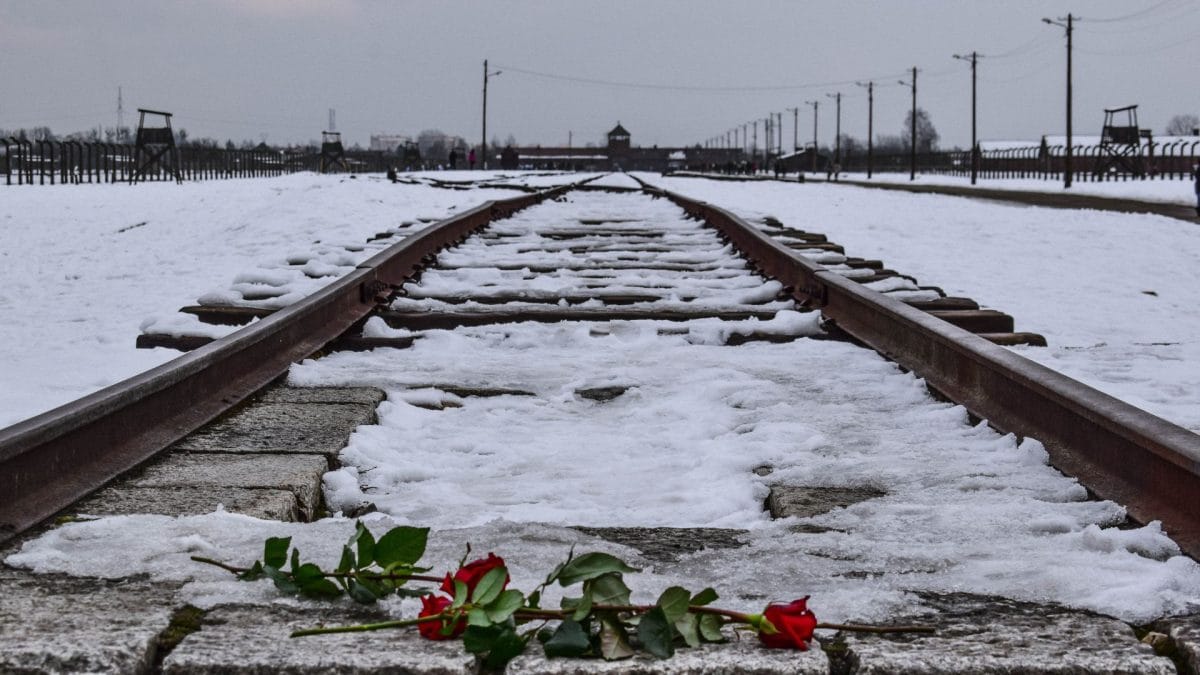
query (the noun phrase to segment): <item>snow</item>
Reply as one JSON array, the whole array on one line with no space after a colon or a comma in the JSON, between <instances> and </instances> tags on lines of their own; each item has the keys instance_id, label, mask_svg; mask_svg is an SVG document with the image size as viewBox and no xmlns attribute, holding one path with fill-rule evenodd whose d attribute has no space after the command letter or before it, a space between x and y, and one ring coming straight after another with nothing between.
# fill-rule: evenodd
<instances>
[{"instance_id":1,"label":"snow","mask_svg":"<svg viewBox=\"0 0 1200 675\"><path fill-rule=\"evenodd\" d=\"M1152 215L1018 206L998 202L810 183L802 184L769 181L738 183L688 178L646 178L670 190L722 205L753 221L770 214L790 227L823 234L845 247L848 255L881 259L886 266L954 295L974 298L983 306L1002 310L1014 316L1017 330L1045 334L1049 347L1012 347L1018 353L1191 430L1200 432L1200 313L1195 311L1194 292L1200 285L1200 227L1184 221ZM1165 181L1143 185L1173 185Z\"/></svg>"},{"instance_id":2,"label":"snow","mask_svg":"<svg viewBox=\"0 0 1200 675\"><path fill-rule=\"evenodd\" d=\"M822 620L884 621L916 603L912 591L963 591L1066 604L1142 623L1167 613L1200 611L1200 565L1179 553L1157 523L1123 530L1124 509L1108 501L1087 501L1086 489L1050 468L1042 445L971 424L964 408L931 399L920 379L867 350L833 340L725 346L730 333L813 334L819 317L773 299L777 287L754 277L726 249L662 199L587 193L571 196L585 218L614 214L647 222L690 249L674 254L642 251L654 260L704 260L701 270L683 278L616 273L604 281L643 291L676 281L722 308L752 298L771 301L775 319L758 322L680 322L528 323L423 332L410 349L335 354L295 365L288 379L294 385L374 385L388 391L376 424L358 427L325 484L332 509L376 503L368 522L377 533L396 522L434 527L427 561L438 571L452 567L466 545L507 558L516 588L531 589L570 549L610 551L646 569L630 579L637 601L652 601L666 586L715 587L731 609L757 610L768 600L807 596ZM647 176L650 181L726 206L753 219L773 214L790 227L828 234L852 255L881 258L892 268L1014 314L1019 328L1046 333L1051 348L1018 350L1193 428L1200 428L1199 320L1189 308L1199 273L1200 230L1160 217L1015 207L980 201L815 184L735 183ZM22 254L56 242L64 212L101 213L100 224L76 217L73 228L88 233L87 254L140 269L133 281L100 280L89 299L96 316L131 314L125 289L148 286L148 277L173 278L171 290L144 288L140 313L169 312L198 293L230 293L307 283L280 271L290 255L339 267L328 255L367 255L366 237L408 219L474 204L496 193L301 176L156 188L155 192L39 188L21 194L30 231L18 233ZM279 601L269 582L245 583L188 559L197 554L245 565L257 557L267 536L293 536L305 557L333 567L354 523L337 515L309 525L268 522L220 511L192 517L127 516L68 523L26 543L4 562L32 570L114 578L137 574L183 582L178 598L205 607L222 602ZM545 227L580 228L582 223L554 223L567 205L546 202L498 225L508 236L482 245L478 237L438 261L458 268L424 275L413 287L454 294L476 284L578 290L587 285L586 274L526 275L530 262L570 260L570 248L543 251ZM564 526L713 526L745 530L742 549L706 549L667 566ZM810 518L772 521L761 507L770 485L871 486L885 495ZM145 210L150 216L137 251L125 251L113 225ZM96 323L89 334L108 337L117 361L134 350L125 323ZM167 254L194 241L226 250L187 268ZM527 391L534 395L462 396L446 391L473 384ZM16 363L56 346L42 340L8 357ZM580 389L621 387L613 400L591 401ZM63 345L85 351L77 328L56 333ZM483 269L500 258L524 267L511 275ZM36 317L17 300L16 283L4 280L5 302ZM323 252L313 239L355 245ZM373 322L372 335L408 335ZM414 612L412 601L390 603L391 611ZM617 218L597 227L634 229ZM688 302L662 293L657 303Z\"/></svg>"},{"instance_id":3,"label":"snow","mask_svg":"<svg viewBox=\"0 0 1200 675\"><path fill-rule=\"evenodd\" d=\"M1150 202L1196 206L1196 197L1193 181L1186 179L1163 179L1095 182L1076 180L1069 189L1064 188L1062 179L1012 178L986 178L978 181L975 187L979 189L1023 191L1086 195L1118 199L1130 199ZM908 173L876 173L869 180L865 173L841 172L843 180L851 180L890 184L971 187L969 176L957 176L933 174L918 174L915 181L910 181ZM823 175L815 177L818 182L822 179Z\"/></svg>"},{"instance_id":4,"label":"snow","mask_svg":"<svg viewBox=\"0 0 1200 675\"><path fill-rule=\"evenodd\" d=\"M459 192L425 186L393 185L377 176L299 175L173 184L36 186L3 188L0 215L6 237L0 251L0 388L0 427L8 426L175 358L179 353L169 349L136 350L133 345L141 328L175 334L221 336L233 328L207 326L175 311L200 299L218 304L248 304L275 308L302 297L347 271L374 250L364 243L377 233L412 229L488 199L514 196L511 190L479 189Z\"/></svg>"}]
</instances>

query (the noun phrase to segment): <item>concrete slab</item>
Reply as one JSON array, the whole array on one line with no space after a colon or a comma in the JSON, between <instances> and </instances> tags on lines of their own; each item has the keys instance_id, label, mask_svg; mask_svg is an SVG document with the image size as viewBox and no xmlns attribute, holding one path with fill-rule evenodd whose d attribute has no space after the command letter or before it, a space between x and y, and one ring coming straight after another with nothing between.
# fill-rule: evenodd
<instances>
[{"instance_id":1,"label":"concrete slab","mask_svg":"<svg viewBox=\"0 0 1200 675\"><path fill-rule=\"evenodd\" d=\"M299 453L322 454L332 459L344 448L348 437L358 425L372 424L376 421L374 405L333 403L260 403L249 406L194 433L175 445L171 449L192 452L257 453Z\"/></svg>"},{"instance_id":2,"label":"concrete slab","mask_svg":"<svg viewBox=\"0 0 1200 675\"><path fill-rule=\"evenodd\" d=\"M572 528L584 533L636 549L647 559L662 562L674 562L681 556L709 548L736 548L746 545L739 537L747 531L735 529L711 528L631 527L588 527L581 526Z\"/></svg>"},{"instance_id":3,"label":"concrete slab","mask_svg":"<svg viewBox=\"0 0 1200 675\"><path fill-rule=\"evenodd\" d=\"M460 641L435 642L420 638L415 630L407 629L289 638L291 631L321 625L348 625L382 620L381 614L366 609L312 607L294 608L278 606L219 606L206 613L200 630L187 636L163 662L163 673L196 675L263 674L284 672L299 675L311 673L331 674L384 673L434 675L466 675L475 673L475 658L464 650Z\"/></svg>"},{"instance_id":4,"label":"concrete slab","mask_svg":"<svg viewBox=\"0 0 1200 675\"><path fill-rule=\"evenodd\" d=\"M320 455L295 455L261 454L243 455L216 453L176 453L169 454L164 460L148 466L141 474L126 481L124 486L140 488L262 488L287 490L296 495L302 518L307 519L313 518L321 502L321 478L329 467L326 458Z\"/></svg>"},{"instance_id":5,"label":"concrete slab","mask_svg":"<svg viewBox=\"0 0 1200 675\"><path fill-rule=\"evenodd\" d=\"M211 513L220 505L227 511L248 515L258 518L291 522L299 520L301 515L300 503L295 493L285 489L258 489L227 487L133 487L121 485L107 488L72 507L74 513L84 515L106 516L144 513L175 516Z\"/></svg>"},{"instance_id":6,"label":"concrete slab","mask_svg":"<svg viewBox=\"0 0 1200 675\"><path fill-rule=\"evenodd\" d=\"M936 626L937 635L901 634L893 636L845 634L845 663L855 675L885 674L928 675L1021 673L1026 674L1108 673L1172 675L1177 671L1170 659L1156 655L1151 647L1140 642L1130 626L1114 619L1055 606L1020 602L999 598L961 594L920 594L925 613L898 619L894 623L922 623ZM828 648L831 639L821 638Z\"/></svg>"},{"instance_id":7,"label":"concrete slab","mask_svg":"<svg viewBox=\"0 0 1200 675\"><path fill-rule=\"evenodd\" d=\"M1182 671L1190 675L1200 674L1200 613L1187 616L1170 617L1156 622L1155 628L1168 635L1173 642L1177 657L1186 670Z\"/></svg>"},{"instance_id":8,"label":"concrete slab","mask_svg":"<svg viewBox=\"0 0 1200 675\"><path fill-rule=\"evenodd\" d=\"M385 391L371 387L301 387L277 386L269 389L254 402L258 404L315 403L330 403L355 404L374 407L386 399Z\"/></svg>"},{"instance_id":9,"label":"concrete slab","mask_svg":"<svg viewBox=\"0 0 1200 675\"><path fill-rule=\"evenodd\" d=\"M525 653L513 660L505 671L506 675L565 675L575 673L617 673L633 675L685 675L742 673L751 675L818 674L824 675L829 672L828 659L815 644L806 652L763 648L754 637L745 637L721 644L706 644L696 648L679 649L671 659L662 660L646 655L619 661L606 661L598 659L550 659L545 656L539 644L533 643L528 646Z\"/></svg>"},{"instance_id":10,"label":"concrete slab","mask_svg":"<svg viewBox=\"0 0 1200 675\"><path fill-rule=\"evenodd\" d=\"M869 487L818 487L778 485L771 487L767 500L767 507L773 518L798 517L809 517L822 514L837 508L843 508L859 502L883 496L885 493Z\"/></svg>"},{"instance_id":11,"label":"concrete slab","mask_svg":"<svg viewBox=\"0 0 1200 675\"><path fill-rule=\"evenodd\" d=\"M141 581L110 581L49 575L35 575L0 567L0 673L148 673L154 666L158 635L169 626L175 587Z\"/></svg>"}]
</instances>

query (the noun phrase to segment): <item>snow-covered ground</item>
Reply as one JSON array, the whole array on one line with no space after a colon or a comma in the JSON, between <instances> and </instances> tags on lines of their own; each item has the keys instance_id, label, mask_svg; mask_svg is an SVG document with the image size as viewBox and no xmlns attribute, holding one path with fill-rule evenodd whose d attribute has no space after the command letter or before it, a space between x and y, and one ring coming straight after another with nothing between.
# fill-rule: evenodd
<instances>
[{"instance_id":1,"label":"snow-covered ground","mask_svg":"<svg viewBox=\"0 0 1200 675\"><path fill-rule=\"evenodd\" d=\"M267 290L273 294L308 291L336 277L309 278L305 274L342 274L371 252L362 245L377 232L420 226L419 220L435 220L488 199L514 196L513 190L448 190L419 185L393 185L379 176L321 176L307 173L280 177L169 184L8 187L0 189L0 219L5 237L0 247L0 395L0 428L80 397L178 356L173 349L136 350L133 345L143 323L151 319L169 325L187 320L175 311L207 294L229 297L233 291ZM511 177L504 172L430 172L417 177ZM576 176L538 176L540 182L576 180Z\"/></svg>"},{"instance_id":2,"label":"snow-covered ground","mask_svg":"<svg viewBox=\"0 0 1200 675\"><path fill-rule=\"evenodd\" d=\"M737 182L645 176L648 182L726 207L752 220L771 214L790 227L823 234L845 247L848 255L881 259L888 267L944 289L949 295L965 296L1014 316L1017 330L1043 333L1050 344L1048 348L1016 347L1019 353L1184 427L1200 432L1200 314L1193 299L1200 284L1200 227L1183 221L1151 215L1031 207L979 200L806 183Z\"/></svg>"},{"instance_id":3,"label":"snow-covered ground","mask_svg":"<svg viewBox=\"0 0 1200 675\"><path fill-rule=\"evenodd\" d=\"M352 466L327 476L335 505L370 499L384 512L369 517L375 528L399 521L435 527L428 562L439 569L453 565L468 540L477 552L494 551L508 559L516 587L531 589L572 546L616 552L648 570L631 584L638 600L651 601L665 586L716 587L731 608L755 610L767 601L809 595L821 619L883 621L917 603L913 590L968 591L1084 607L1141 623L1165 613L1200 610L1200 565L1179 553L1155 524L1125 531L1119 505L1086 501L1085 489L1048 467L1042 446L969 424L963 408L931 399L919 379L870 352L840 342L810 341L725 347L647 322L524 324L429 332L410 349L336 354L292 368L294 384L375 384L389 391L377 425L359 427L343 457ZM653 181L757 217L773 214L790 226L828 234L855 255L881 258L893 268L1015 314L1020 328L1044 332L1055 347L1021 352L1062 365L1173 417L1196 422L1196 318L1187 317L1200 236L1177 221L1145 216L1010 207L961 199L821 185L749 184L649 177ZM272 523L217 512L189 518L133 516L67 524L30 543L7 563L44 571L121 576L138 573L187 582L179 594L196 605L277 597L268 582L246 584L190 561L189 555L207 555L242 564L259 555L264 537L291 534L307 556L333 565L354 524L338 517L307 525ZM567 524L713 526L747 529L744 548L705 550L667 567L562 526ZM810 519L770 521L760 507L769 484L876 487L887 495ZM436 388L436 383L506 385L535 396L459 397ZM514 230L544 226L561 204L546 204L504 224ZM321 184L331 202L363 198L361 183ZM608 403L582 398L576 390L607 385L628 388ZM589 195L586 201L644 200L649 213L667 204L629 195ZM394 224L395 206L367 215L386 220L363 228L370 233ZM481 200L486 191L443 191L447 199ZM428 187L379 185L400 195ZM434 285L453 291L453 278L434 276ZM437 400L452 404L440 411L421 407ZM210 284L226 289L233 272Z\"/></svg>"},{"instance_id":4,"label":"snow-covered ground","mask_svg":"<svg viewBox=\"0 0 1200 675\"><path fill-rule=\"evenodd\" d=\"M974 188L983 189L1075 194L1192 206L1196 207L1196 196L1193 182L1188 179L1164 179L1092 182L1076 180L1070 189L1064 188L1062 179L1004 178L980 178ZM925 185L972 188L969 177L932 174L918 174L915 181L910 181L908 173L875 173L869 180L865 173L842 172L842 179L881 183ZM808 175L808 180L819 182L825 180L825 173Z\"/></svg>"}]
</instances>

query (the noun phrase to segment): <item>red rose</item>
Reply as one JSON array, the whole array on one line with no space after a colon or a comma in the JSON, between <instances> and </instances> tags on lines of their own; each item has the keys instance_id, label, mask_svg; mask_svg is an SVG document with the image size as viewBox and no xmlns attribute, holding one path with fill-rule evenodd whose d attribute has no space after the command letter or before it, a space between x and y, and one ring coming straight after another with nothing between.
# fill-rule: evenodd
<instances>
[{"instance_id":1,"label":"red rose","mask_svg":"<svg viewBox=\"0 0 1200 675\"><path fill-rule=\"evenodd\" d=\"M760 631L758 635L761 642L768 648L785 648L807 650L817 623L816 616L805 606L809 595L788 604L771 603L763 612L763 617L773 624L778 632L770 634Z\"/></svg>"},{"instance_id":2,"label":"red rose","mask_svg":"<svg viewBox=\"0 0 1200 675\"><path fill-rule=\"evenodd\" d=\"M451 595L455 594L453 581L462 581L472 594L479 581L490 571L498 567L505 567L504 560L489 551L488 557L471 562L465 565L451 577L448 573L441 586L441 590ZM504 587L509 582L510 578L506 573Z\"/></svg>"},{"instance_id":3,"label":"red rose","mask_svg":"<svg viewBox=\"0 0 1200 675\"><path fill-rule=\"evenodd\" d=\"M444 640L456 638L466 630L466 619L459 619L448 633L442 631L447 624L445 620L424 622L417 624L419 634L423 637L430 640ZM422 609L418 614L418 618L438 615L452 605L452 600L442 596L425 595L421 597Z\"/></svg>"}]
</instances>

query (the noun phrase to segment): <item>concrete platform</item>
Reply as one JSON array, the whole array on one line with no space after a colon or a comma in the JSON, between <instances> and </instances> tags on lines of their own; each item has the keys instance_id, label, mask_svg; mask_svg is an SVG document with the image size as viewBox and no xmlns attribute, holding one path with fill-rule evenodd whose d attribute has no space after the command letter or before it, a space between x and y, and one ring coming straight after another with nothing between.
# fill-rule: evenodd
<instances>
[{"instance_id":1,"label":"concrete platform","mask_svg":"<svg viewBox=\"0 0 1200 675\"><path fill-rule=\"evenodd\" d=\"M407 675L471 675L476 672L474 656L464 650L460 641L435 642L420 638L414 630L395 630L289 638L291 631L322 625L347 625L387 619L377 612L357 608L300 609L277 606L225 606L209 611L202 620L200 630L187 636L163 662L163 672L169 674L210 675L252 675L273 673L310 674L392 673Z\"/></svg>"},{"instance_id":2,"label":"concrete platform","mask_svg":"<svg viewBox=\"0 0 1200 675\"><path fill-rule=\"evenodd\" d=\"M219 506L230 512L239 513L263 519L291 522L302 520L301 504L294 492L284 489L199 486L181 487L142 487L114 486L103 490L73 507L74 514L97 516L147 514L178 516L211 513Z\"/></svg>"},{"instance_id":3,"label":"concrete platform","mask_svg":"<svg viewBox=\"0 0 1200 675\"><path fill-rule=\"evenodd\" d=\"M327 460L322 455L237 455L214 453L173 453L163 460L147 468L142 474L127 481L125 485L135 488L213 488L214 492L228 488L287 490L295 495L303 520L314 517L321 503L321 477L330 468Z\"/></svg>"},{"instance_id":4,"label":"concrete platform","mask_svg":"<svg viewBox=\"0 0 1200 675\"><path fill-rule=\"evenodd\" d=\"M176 444L171 450L191 452L258 453L290 453L321 454L332 460L345 445L347 437L360 425L375 423L374 403L333 403L304 401L304 402L256 403L202 429Z\"/></svg>"},{"instance_id":5,"label":"concrete platform","mask_svg":"<svg viewBox=\"0 0 1200 675\"><path fill-rule=\"evenodd\" d=\"M505 672L509 675L567 675L573 673L618 673L632 675L694 675L707 674L790 675L825 674L830 672L827 658L815 642L807 652L763 648L752 635L721 644L706 644L693 649L679 649L671 659L663 660L642 654L630 659L610 662L597 659L550 659L545 657L540 645L530 644L525 653L511 662Z\"/></svg>"},{"instance_id":6,"label":"concrete platform","mask_svg":"<svg viewBox=\"0 0 1200 675\"><path fill-rule=\"evenodd\" d=\"M1114 619L1058 607L964 594L943 595L921 594L927 612L896 620L935 625L937 635L904 634L880 636L853 633L844 635L844 650L831 638L821 638L827 648L832 648L843 665L856 675L885 674L932 675L1021 673L1025 674L1112 673L1158 675L1173 675L1176 671L1171 659L1156 655L1151 646L1141 643L1130 626Z\"/></svg>"},{"instance_id":7,"label":"concrete platform","mask_svg":"<svg viewBox=\"0 0 1200 675\"><path fill-rule=\"evenodd\" d=\"M173 609L174 587L135 580L110 581L53 575L35 575L0 567L0 673L150 673L155 661L158 637L169 624Z\"/></svg>"}]
</instances>

